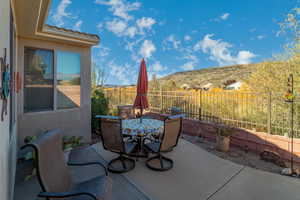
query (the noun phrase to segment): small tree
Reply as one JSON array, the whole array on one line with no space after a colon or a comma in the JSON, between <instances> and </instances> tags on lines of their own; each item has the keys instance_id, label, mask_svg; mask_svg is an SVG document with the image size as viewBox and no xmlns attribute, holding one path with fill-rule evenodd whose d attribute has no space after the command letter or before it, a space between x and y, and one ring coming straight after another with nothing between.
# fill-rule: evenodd
<instances>
[{"instance_id":1,"label":"small tree","mask_svg":"<svg viewBox=\"0 0 300 200\"><path fill-rule=\"evenodd\" d=\"M98 131L100 127L99 126L99 120L94 117L97 115L107 115L109 110L109 102L108 100L101 89L95 89L92 94L91 101L91 111L92 117L91 115L92 122L91 120L92 132L94 132L94 133Z\"/></svg>"},{"instance_id":2,"label":"small tree","mask_svg":"<svg viewBox=\"0 0 300 200\"><path fill-rule=\"evenodd\" d=\"M97 64L93 62L92 65L92 85L93 87L97 87L98 86L103 87L108 77L108 73L106 71L104 67L101 67L97 65Z\"/></svg>"}]
</instances>

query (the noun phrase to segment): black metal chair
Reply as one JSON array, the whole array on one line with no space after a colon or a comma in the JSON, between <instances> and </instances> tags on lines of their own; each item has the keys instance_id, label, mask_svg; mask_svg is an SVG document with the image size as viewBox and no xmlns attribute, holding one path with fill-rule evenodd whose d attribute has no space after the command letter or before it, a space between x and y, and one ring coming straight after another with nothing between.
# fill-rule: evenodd
<instances>
[{"instance_id":1,"label":"black metal chair","mask_svg":"<svg viewBox=\"0 0 300 200\"><path fill-rule=\"evenodd\" d=\"M156 155L146 160L146 166L151 169L154 170L161 171L165 171L171 169L173 166L173 160L162 155L163 152L168 152L175 147L178 143L179 137L182 131L182 116L173 116L170 118L165 119L164 124L164 132L159 142L146 138L143 140L144 145L148 150ZM151 141L148 143L144 143L148 140Z\"/></svg>"},{"instance_id":2,"label":"black metal chair","mask_svg":"<svg viewBox=\"0 0 300 200\"><path fill-rule=\"evenodd\" d=\"M120 118L118 117L105 116L101 116L100 118L101 136L102 142L104 149L118 154L120 155L116 158L111 160L108 164L108 169L110 172L117 173L122 173L127 172L135 168L135 160L131 158L129 158L129 154L131 154L134 150L135 149L137 144L128 141L128 142L124 141L122 131L122 122Z\"/></svg>"},{"instance_id":3,"label":"black metal chair","mask_svg":"<svg viewBox=\"0 0 300 200\"><path fill-rule=\"evenodd\" d=\"M111 199L112 191L112 181L109 177L105 166L99 162L89 162L85 163L81 162L71 163L65 163L64 154L62 150L62 139L60 131L57 129L45 133L38 138L37 140L22 147L22 149L28 147L32 147L36 156L35 164L36 166L38 180L43 192L39 193L38 197L44 198L48 200L51 199L69 199L73 200L77 199L86 200L107 200ZM80 183L74 183L68 169L67 164L73 166L98 165L104 169L105 174Z\"/></svg>"}]
</instances>

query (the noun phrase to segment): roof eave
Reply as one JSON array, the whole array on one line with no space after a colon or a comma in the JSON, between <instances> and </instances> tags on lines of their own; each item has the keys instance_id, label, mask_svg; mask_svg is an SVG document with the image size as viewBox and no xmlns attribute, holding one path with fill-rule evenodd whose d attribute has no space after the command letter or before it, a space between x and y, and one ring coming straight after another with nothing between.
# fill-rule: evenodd
<instances>
[{"instance_id":1,"label":"roof eave","mask_svg":"<svg viewBox=\"0 0 300 200\"><path fill-rule=\"evenodd\" d=\"M17 25L18 29L17 36L25 38L38 39L73 45L84 46L91 47L89 46L97 45L100 41L99 35L84 33L80 32L48 25L46 23L51 2L51 0L28 0L24 1L10 0L14 3L12 4L15 17L15 21Z\"/></svg>"},{"instance_id":2,"label":"roof eave","mask_svg":"<svg viewBox=\"0 0 300 200\"><path fill-rule=\"evenodd\" d=\"M55 39L64 40L72 42L80 43L86 45L91 45L89 46L97 45L100 41L100 39L98 35L90 34L74 31L56 27L48 25L44 25L41 31L37 31L36 33L37 35L51 38Z\"/></svg>"}]
</instances>

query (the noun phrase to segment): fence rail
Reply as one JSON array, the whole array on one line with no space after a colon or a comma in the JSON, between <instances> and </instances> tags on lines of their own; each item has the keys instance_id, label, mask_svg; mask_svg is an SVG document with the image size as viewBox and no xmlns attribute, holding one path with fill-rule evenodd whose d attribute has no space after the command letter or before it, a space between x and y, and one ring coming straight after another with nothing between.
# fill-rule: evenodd
<instances>
[{"instance_id":1,"label":"fence rail","mask_svg":"<svg viewBox=\"0 0 300 200\"><path fill-rule=\"evenodd\" d=\"M148 99L150 106L150 111L164 113L169 113L172 107L177 107L189 118L210 122L221 123L240 128L246 128L252 130L269 133L269 134L290 136L291 132L291 104L284 101L281 94L269 93L262 93L235 91L224 91L218 92L198 90L199 91L171 91L153 90L148 92ZM104 90L105 96L109 99L110 107L111 109L115 109L117 105L125 105L133 103L137 92L133 89L121 88L106 88ZM295 137L300 137L300 102L298 98L294 102L294 133Z\"/></svg>"}]
</instances>

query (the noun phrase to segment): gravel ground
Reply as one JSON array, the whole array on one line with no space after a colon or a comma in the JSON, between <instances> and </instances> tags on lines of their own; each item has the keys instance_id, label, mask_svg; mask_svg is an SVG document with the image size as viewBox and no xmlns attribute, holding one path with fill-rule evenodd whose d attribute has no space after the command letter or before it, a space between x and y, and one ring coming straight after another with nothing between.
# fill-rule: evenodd
<instances>
[{"instance_id":1,"label":"gravel ground","mask_svg":"<svg viewBox=\"0 0 300 200\"><path fill-rule=\"evenodd\" d=\"M226 159L238 164L243 165L257 169L270 172L279 174L283 168L280 167L270 162L267 162L263 160L261 160L259 155L255 153L251 152L246 153L246 152L238 148L231 147L229 152L226 153L224 152L217 151L215 148L215 143L210 141L204 140L204 141L200 138L196 136L192 136L184 135L183 138L190 142L211 153L212 153L221 158Z\"/></svg>"}]
</instances>

